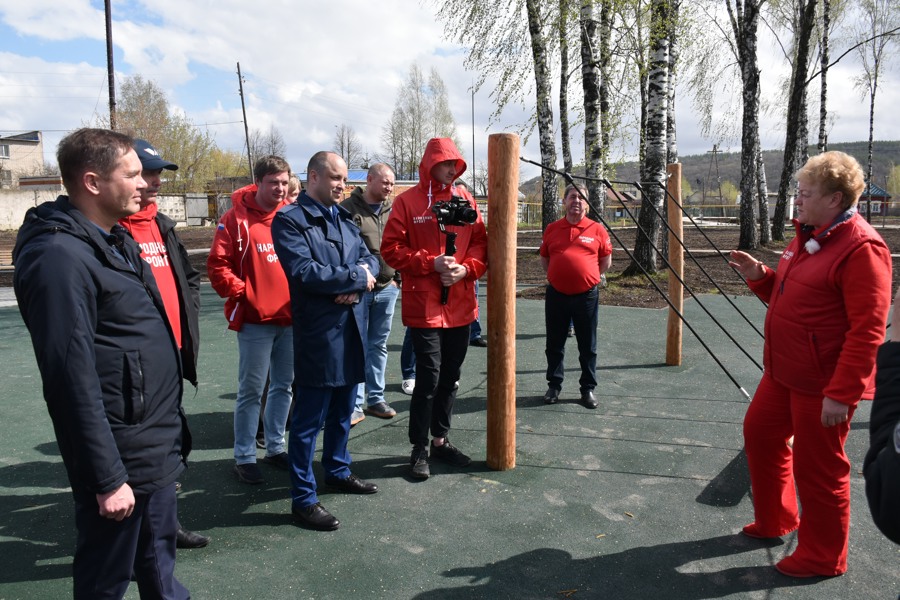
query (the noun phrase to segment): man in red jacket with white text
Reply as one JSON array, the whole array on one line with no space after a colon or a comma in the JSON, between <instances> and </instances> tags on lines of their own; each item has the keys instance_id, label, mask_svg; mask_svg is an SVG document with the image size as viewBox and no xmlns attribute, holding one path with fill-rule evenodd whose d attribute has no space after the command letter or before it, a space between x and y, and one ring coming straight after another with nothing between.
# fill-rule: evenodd
<instances>
[{"instance_id":1,"label":"man in red jacket with white text","mask_svg":"<svg viewBox=\"0 0 900 600\"><path fill-rule=\"evenodd\" d=\"M270 381L264 417L266 455L263 461L286 471L291 467L285 447L285 429L292 397L293 367L293 337L288 283L273 245L271 225L277 211L289 203L287 196L291 172L288 163L280 157L267 156L258 160L254 168L256 184L239 189L232 194L233 207L221 219L214 238L207 265L211 283L219 295L226 298L225 313L230 329L237 331L239 355L238 389L234 420L234 473L240 481L250 484L262 484L263 476L256 463L256 435L262 395L268 373Z\"/></svg>"},{"instance_id":2,"label":"man in red jacket with white text","mask_svg":"<svg viewBox=\"0 0 900 600\"><path fill-rule=\"evenodd\" d=\"M458 467L465 467L472 461L447 439L458 380L469 342L469 326L476 318L475 281L483 275L487 267L487 239L484 223L471 196L457 192L452 183L466 171L466 163L450 138L434 138L428 142L419 169L420 183L397 197L385 228L381 249L383 260L402 274L402 321L410 329L416 360L416 381L410 405L409 439L413 447L411 458L411 477L424 480L430 476L428 441L429 428L431 433L430 457ZM446 236L442 234L435 208L444 215L448 214L443 204L455 196L462 197L459 203L467 224L445 224L446 231L456 234L456 253L445 253Z\"/></svg>"}]
</instances>

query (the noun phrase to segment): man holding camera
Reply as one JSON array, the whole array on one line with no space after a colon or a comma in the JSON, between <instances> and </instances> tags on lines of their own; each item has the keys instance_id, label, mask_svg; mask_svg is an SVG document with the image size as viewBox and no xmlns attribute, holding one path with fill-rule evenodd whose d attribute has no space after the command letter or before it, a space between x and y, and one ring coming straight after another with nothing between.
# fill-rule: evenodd
<instances>
[{"instance_id":1,"label":"man holding camera","mask_svg":"<svg viewBox=\"0 0 900 600\"><path fill-rule=\"evenodd\" d=\"M457 382L469 343L469 326L476 316L474 282L483 275L487 267L487 238L484 223L471 196L458 197L453 181L466 171L466 163L450 138L433 138L428 143L419 167L420 183L397 197L385 228L381 249L383 260L402 274L402 321L410 329L416 360L416 383L410 405L409 438L413 448L410 461L412 478L426 479L430 476L428 438L431 432L430 457L458 467L468 466L471 459L449 442L448 437ZM453 242L452 252L446 250L448 238Z\"/></svg>"}]
</instances>

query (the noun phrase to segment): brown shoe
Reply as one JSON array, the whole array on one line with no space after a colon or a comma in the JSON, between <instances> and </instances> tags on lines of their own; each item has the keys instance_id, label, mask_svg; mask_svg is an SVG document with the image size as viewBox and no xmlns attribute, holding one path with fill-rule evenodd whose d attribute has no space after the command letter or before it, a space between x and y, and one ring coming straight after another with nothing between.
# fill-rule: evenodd
<instances>
[{"instance_id":1,"label":"brown shoe","mask_svg":"<svg viewBox=\"0 0 900 600\"><path fill-rule=\"evenodd\" d=\"M395 410L383 401L370 406L366 406L363 410L364 414L367 415L383 419L391 419L397 414Z\"/></svg>"}]
</instances>

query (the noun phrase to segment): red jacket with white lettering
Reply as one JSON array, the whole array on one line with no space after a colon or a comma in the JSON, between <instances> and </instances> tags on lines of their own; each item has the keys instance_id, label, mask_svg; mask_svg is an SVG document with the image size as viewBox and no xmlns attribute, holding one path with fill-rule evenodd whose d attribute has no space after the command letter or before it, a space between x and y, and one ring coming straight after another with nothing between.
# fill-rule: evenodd
<instances>
[{"instance_id":1,"label":"red jacket with white lettering","mask_svg":"<svg viewBox=\"0 0 900 600\"><path fill-rule=\"evenodd\" d=\"M441 233L432 208L435 203L450 200L453 193L468 200L472 207L478 209L469 193L450 185L444 185L432 179L430 170L438 163L449 160L457 160L457 179L466 169L466 164L450 138L434 138L428 142L419 169L420 180L418 184L397 197L384 230L381 251L383 260L402 274L402 320L405 325L418 328L450 328L468 325L476 319L475 281L483 275L487 267L487 236L480 212L474 225L446 226L447 231L457 232L455 260L468 268L464 279L450 287L447 304L441 304L442 283L434 267L435 258L445 253L446 236Z\"/></svg>"},{"instance_id":2,"label":"red jacket with white lettering","mask_svg":"<svg viewBox=\"0 0 900 600\"><path fill-rule=\"evenodd\" d=\"M229 322L229 329L239 331L244 323L287 326L291 324L290 297L288 283L273 246L271 226L275 213L290 202L285 201L273 210L266 211L259 207L255 200L258 187L254 184L235 191L232 196L233 208L226 212L220 221L211 247L207 265L210 282L220 296L226 298L225 315Z\"/></svg>"}]
</instances>

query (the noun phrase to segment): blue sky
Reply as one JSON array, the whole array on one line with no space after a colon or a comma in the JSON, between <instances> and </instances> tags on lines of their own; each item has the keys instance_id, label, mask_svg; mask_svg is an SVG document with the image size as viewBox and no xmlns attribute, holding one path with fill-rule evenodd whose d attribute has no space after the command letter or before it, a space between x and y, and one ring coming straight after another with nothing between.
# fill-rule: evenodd
<instances>
[{"instance_id":1,"label":"blue sky","mask_svg":"<svg viewBox=\"0 0 900 600\"><path fill-rule=\"evenodd\" d=\"M249 127L266 131L274 124L286 140L289 160L299 171L314 151L331 148L336 125L350 124L370 154L379 153L381 132L393 109L398 88L415 60L426 74L434 66L447 84L465 156L471 160L472 121L470 87L475 75L464 68L465 51L445 38L429 2L394 0L366 3L337 0L322 4L299 0L262 0L251 4L235 0L112 0L116 79L136 74L155 81L167 94L172 108L183 111L196 126L207 127L222 148L240 150L244 143L236 70L238 60L244 73ZM45 130L45 157L52 162L56 144L66 131L85 125L108 108L103 0L31 0L0 5L0 135L35 129ZM861 140L867 137L867 105L848 84L859 68L850 59L831 74L832 142ZM517 130L528 118L520 106L511 106L492 123L491 81L475 96L475 161L486 162L487 133ZM883 78L878 98L877 139L900 139L900 119L893 118L890 107L900 106L900 78L896 64ZM704 139L700 133L688 98L678 99L679 147L682 155L704 153L716 142L724 149L737 150L739 141ZM777 83L787 73L771 39L760 44L765 96L772 103ZM785 129L776 109L766 116L762 129L764 148L781 148ZM521 153L539 160L536 134L531 136ZM621 157L634 153L631 146L619 145L612 154ZM523 165L522 178L535 175L534 170ZM579 160L580 138L572 141Z\"/></svg>"}]
</instances>

